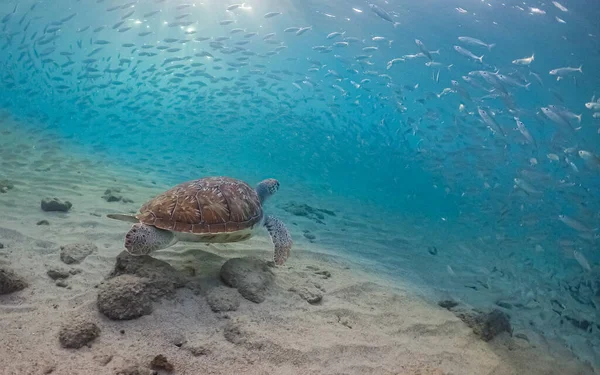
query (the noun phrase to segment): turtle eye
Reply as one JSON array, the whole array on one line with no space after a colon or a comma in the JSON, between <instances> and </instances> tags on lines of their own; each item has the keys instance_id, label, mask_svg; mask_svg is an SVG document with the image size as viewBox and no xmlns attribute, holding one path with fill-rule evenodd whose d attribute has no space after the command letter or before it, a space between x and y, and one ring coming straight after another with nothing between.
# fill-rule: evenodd
<instances>
[{"instance_id":1,"label":"turtle eye","mask_svg":"<svg viewBox=\"0 0 600 375\"><path fill-rule=\"evenodd\" d=\"M279 188L279 182L275 182L271 187L271 193L275 193Z\"/></svg>"}]
</instances>

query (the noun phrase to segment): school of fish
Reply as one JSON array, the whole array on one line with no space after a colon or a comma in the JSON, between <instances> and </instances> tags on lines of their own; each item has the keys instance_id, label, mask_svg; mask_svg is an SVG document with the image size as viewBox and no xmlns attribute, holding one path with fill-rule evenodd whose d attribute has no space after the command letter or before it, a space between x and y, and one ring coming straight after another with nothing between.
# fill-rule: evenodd
<instances>
[{"instance_id":1,"label":"school of fish","mask_svg":"<svg viewBox=\"0 0 600 375\"><path fill-rule=\"evenodd\" d=\"M560 228L560 248L587 271L591 265L586 259L598 242L600 222L599 189L600 162L598 139L600 132L600 97L591 93L587 101L573 103L570 98L595 67L566 63L543 70L542 51L534 44L529 55L514 55L508 44L456 30L451 43L443 45L429 36L407 37L408 14L403 6L381 2L319 9L302 18L307 13L274 3L264 10L258 1L234 4L229 2L187 3L162 0L91 0L59 12L48 2L22 0L0 5L0 80L4 106L30 104L28 114L55 124L67 121L81 123L80 132L110 138L123 149L141 143L145 131L166 126L182 138L202 140L207 128L243 133L258 128L269 135L264 143L286 140L292 145L306 145L303 155L334 154L359 166L343 165L355 175L375 173L380 181L403 186L402 167L415 164L431 175L444 193L455 198L460 210L457 220L475 222L493 232L526 236L532 248L556 239L550 228ZM573 11L557 1L526 6L522 3L510 6L513 15L533 19L544 17L558 26L569 25ZM477 14L464 5L452 10L463 23L477 20ZM328 163L307 157L312 168L334 168L335 156ZM146 159L156 161L159 151L148 145ZM545 99L540 105L528 105L531 95ZM373 29L352 26L353 21L376 25ZM165 170L172 161L162 160ZM482 213L490 220L481 222Z\"/></svg>"}]
</instances>

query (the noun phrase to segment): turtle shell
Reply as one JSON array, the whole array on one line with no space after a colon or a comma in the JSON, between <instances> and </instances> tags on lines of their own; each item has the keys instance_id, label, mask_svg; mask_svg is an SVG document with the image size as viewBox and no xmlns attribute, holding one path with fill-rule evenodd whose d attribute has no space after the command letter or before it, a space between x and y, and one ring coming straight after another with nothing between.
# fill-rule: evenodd
<instances>
[{"instance_id":1,"label":"turtle shell","mask_svg":"<svg viewBox=\"0 0 600 375\"><path fill-rule=\"evenodd\" d=\"M154 226L161 229L199 234L210 233L228 233L251 228L262 220L263 214L262 206L256 191L245 182L227 177L208 177L180 184L150 200L141 207L140 213L136 216L141 223Z\"/></svg>"}]
</instances>

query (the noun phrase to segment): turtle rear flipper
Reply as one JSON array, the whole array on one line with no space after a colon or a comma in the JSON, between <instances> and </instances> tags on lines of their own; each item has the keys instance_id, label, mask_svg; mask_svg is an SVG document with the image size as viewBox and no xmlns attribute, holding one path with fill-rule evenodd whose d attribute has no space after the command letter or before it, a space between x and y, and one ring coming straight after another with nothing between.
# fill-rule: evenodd
<instances>
[{"instance_id":1,"label":"turtle rear flipper","mask_svg":"<svg viewBox=\"0 0 600 375\"><path fill-rule=\"evenodd\" d=\"M290 255L292 244L291 236L284 223L280 220L272 216L266 216L264 224L269 233L274 246L274 261L276 265L283 265Z\"/></svg>"},{"instance_id":2,"label":"turtle rear flipper","mask_svg":"<svg viewBox=\"0 0 600 375\"><path fill-rule=\"evenodd\" d=\"M134 215L122 214L107 214L107 217L113 219L128 222L135 223L139 223L139 221Z\"/></svg>"}]
</instances>

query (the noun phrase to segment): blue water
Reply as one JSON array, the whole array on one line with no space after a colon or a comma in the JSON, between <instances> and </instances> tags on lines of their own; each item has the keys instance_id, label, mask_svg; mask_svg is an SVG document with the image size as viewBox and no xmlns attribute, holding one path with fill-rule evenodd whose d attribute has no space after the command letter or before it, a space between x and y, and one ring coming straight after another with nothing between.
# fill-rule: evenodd
<instances>
[{"instance_id":1,"label":"blue water","mask_svg":"<svg viewBox=\"0 0 600 375\"><path fill-rule=\"evenodd\" d=\"M99 0L4 1L0 5L0 106L22 121L58 132L63 139L83 147L87 155L116 167L126 165L161 176L168 185L214 173L255 181L274 176L283 184L318 196L346 200L349 212L368 208L368 214L384 223L387 217L403 217L413 226L410 234L398 227L399 237L420 232L439 236L431 242L442 243L448 238L482 245L484 255L501 257L513 266L525 289L534 290L539 286L527 283L527 266L533 265L555 277L555 294L565 293L564 280L579 279L598 283L600 208L600 103L594 102L600 98L600 8L595 1L526 2L520 1L375 1L377 13L364 1L250 1L228 12L224 2ZM403 247L392 245L374 258L387 268L401 267ZM574 330L596 347L600 321L596 320L589 329ZM464 247L455 247L451 256L458 263L476 262ZM462 35L496 45L490 49L457 40ZM557 80L552 69L582 66ZM455 51L457 45L482 58L482 63ZM512 63L534 54L531 64ZM585 311L598 317L597 303ZM302 34L284 29L310 27ZM267 12L282 13L265 19ZM515 117L524 124L520 132Z\"/></svg>"}]
</instances>

